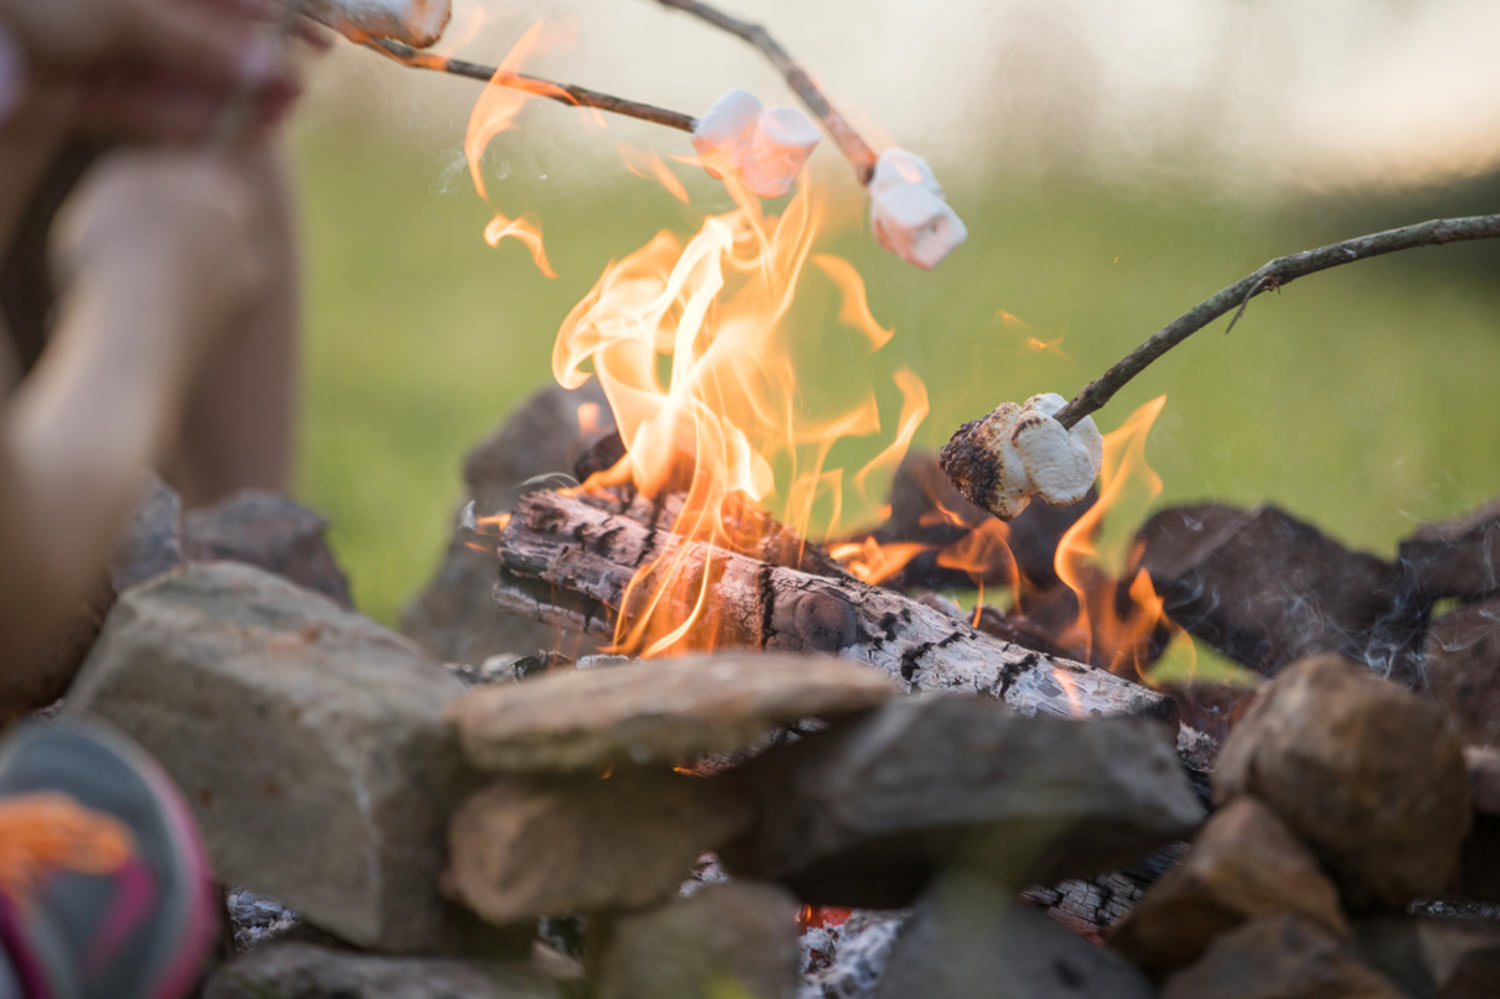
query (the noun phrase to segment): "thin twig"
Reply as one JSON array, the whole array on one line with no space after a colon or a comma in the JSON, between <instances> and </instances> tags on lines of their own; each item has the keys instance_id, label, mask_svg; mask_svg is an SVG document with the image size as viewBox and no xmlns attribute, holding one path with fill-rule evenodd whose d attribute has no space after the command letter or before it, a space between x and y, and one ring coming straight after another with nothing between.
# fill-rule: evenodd
<instances>
[{"instance_id":1,"label":"thin twig","mask_svg":"<svg viewBox=\"0 0 1500 999\"><path fill-rule=\"evenodd\" d=\"M236 88L229 96L209 137L208 144L210 149L220 152L233 150L244 142L254 123L257 100L260 96L260 86L246 82ZM270 30L270 38L279 43L284 42L294 31L297 17L305 0L286 0Z\"/></svg>"},{"instance_id":2,"label":"thin twig","mask_svg":"<svg viewBox=\"0 0 1500 999\"><path fill-rule=\"evenodd\" d=\"M833 106L807 73L762 26L733 17L698 0L656 0L663 6L691 14L750 43L769 59L808 109L820 121L852 165L861 184L866 186L872 178L876 161L876 153Z\"/></svg>"},{"instance_id":3,"label":"thin twig","mask_svg":"<svg viewBox=\"0 0 1500 999\"><path fill-rule=\"evenodd\" d=\"M1067 428L1102 407L1124 385L1178 343L1239 305L1241 312L1250 299L1271 288L1279 288L1300 277L1329 268L1388 253L1425 246L1500 237L1500 214L1434 220L1363 236L1311 250L1273 259L1250 275L1219 292L1172 321L1089 384L1054 415Z\"/></svg>"},{"instance_id":4,"label":"thin twig","mask_svg":"<svg viewBox=\"0 0 1500 999\"><path fill-rule=\"evenodd\" d=\"M1239 307L1234 314L1225 330L1226 337L1245 313L1252 297L1264 290L1279 290L1280 285L1276 278L1267 276L1254 284L1246 294Z\"/></svg>"},{"instance_id":5,"label":"thin twig","mask_svg":"<svg viewBox=\"0 0 1500 999\"><path fill-rule=\"evenodd\" d=\"M361 43L405 66L435 71L508 87L573 106L588 107L666 126L691 133L696 125L694 116L570 84L553 82L539 77L501 71L493 67L417 50L403 43L388 39L369 39Z\"/></svg>"}]
</instances>

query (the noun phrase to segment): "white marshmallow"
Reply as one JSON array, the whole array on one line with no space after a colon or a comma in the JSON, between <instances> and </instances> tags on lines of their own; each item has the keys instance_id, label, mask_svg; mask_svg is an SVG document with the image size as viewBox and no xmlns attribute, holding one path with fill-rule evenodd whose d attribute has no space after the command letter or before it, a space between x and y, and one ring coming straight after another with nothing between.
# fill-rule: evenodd
<instances>
[{"instance_id":1,"label":"white marshmallow","mask_svg":"<svg viewBox=\"0 0 1500 999\"><path fill-rule=\"evenodd\" d=\"M870 218L872 231L881 245L916 266L930 270L966 239L967 227L946 202L941 188L929 166L922 158L906 150L892 147L879 154L869 188L871 199Z\"/></svg>"},{"instance_id":2,"label":"white marshmallow","mask_svg":"<svg viewBox=\"0 0 1500 999\"><path fill-rule=\"evenodd\" d=\"M735 176L746 189L760 198L777 198L788 193L821 137L815 124L797 109L786 107L765 109L759 99L737 87L723 94L697 122L692 139L707 171L714 176Z\"/></svg>"},{"instance_id":3,"label":"white marshmallow","mask_svg":"<svg viewBox=\"0 0 1500 999\"><path fill-rule=\"evenodd\" d=\"M1045 393L1028 398L1012 435L1012 441L1037 495L1051 505L1067 505L1083 500L1098 475L1103 461L1103 437L1091 417L1085 417L1070 428L1065 428L1052 416L1065 405L1066 400L1058 393Z\"/></svg>"},{"instance_id":4,"label":"white marshmallow","mask_svg":"<svg viewBox=\"0 0 1500 999\"><path fill-rule=\"evenodd\" d=\"M992 492L982 497L969 496L1005 521L1015 518L1025 509L1034 495L1053 505L1069 505L1084 498L1097 477L1103 458L1103 437L1091 417L1086 417L1067 430L1051 416L1065 405L1063 397L1053 392L1030 397L1023 406L1009 401L998 406L971 431L971 441L992 459L995 473Z\"/></svg>"},{"instance_id":5,"label":"white marshmallow","mask_svg":"<svg viewBox=\"0 0 1500 999\"><path fill-rule=\"evenodd\" d=\"M439 40L451 17L451 0L303 0L303 13L353 38L370 37L395 39L418 48L427 48Z\"/></svg>"}]
</instances>

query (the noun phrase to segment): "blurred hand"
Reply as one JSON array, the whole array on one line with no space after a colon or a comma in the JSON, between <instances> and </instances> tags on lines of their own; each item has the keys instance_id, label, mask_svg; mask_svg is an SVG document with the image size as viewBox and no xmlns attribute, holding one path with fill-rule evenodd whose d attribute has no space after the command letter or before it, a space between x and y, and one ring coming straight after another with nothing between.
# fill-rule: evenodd
<instances>
[{"instance_id":1,"label":"blurred hand","mask_svg":"<svg viewBox=\"0 0 1500 999\"><path fill-rule=\"evenodd\" d=\"M288 53L278 39L269 37L264 26L280 7L281 0L0 0L0 35L9 35L11 49L18 50L33 89L55 94L66 89L76 97L75 123L86 130L115 137L188 142L206 135L231 94L248 87L256 96L256 120L264 124L280 117L299 90Z\"/></svg>"},{"instance_id":2,"label":"blurred hand","mask_svg":"<svg viewBox=\"0 0 1500 999\"><path fill-rule=\"evenodd\" d=\"M276 47L262 40L256 25L277 8L273 0L0 0L0 23L23 48L32 67L41 72L93 70L106 65L128 65L226 91L240 84L264 85L291 79Z\"/></svg>"},{"instance_id":3,"label":"blurred hand","mask_svg":"<svg viewBox=\"0 0 1500 999\"><path fill-rule=\"evenodd\" d=\"M53 265L65 295L77 290L107 297L113 307L138 309L163 318L158 335L179 338L182 342L163 345L190 377L234 319L255 300L271 274L274 235L268 207L260 203L260 189L236 162L199 153L153 151L112 153L90 174L60 213L52 233Z\"/></svg>"}]
</instances>

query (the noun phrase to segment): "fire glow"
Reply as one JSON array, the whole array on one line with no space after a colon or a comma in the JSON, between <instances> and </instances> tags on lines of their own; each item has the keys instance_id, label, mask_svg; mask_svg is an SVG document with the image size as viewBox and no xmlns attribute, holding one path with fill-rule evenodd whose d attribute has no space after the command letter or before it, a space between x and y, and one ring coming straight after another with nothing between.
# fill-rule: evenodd
<instances>
[{"instance_id":1,"label":"fire glow","mask_svg":"<svg viewBox=\"0 0 1500 999\"><path fill-rule=\"evenodd\" d=\"M637 612L617 624L615 644L620 649L651 655L679 650L690 626L723 611L711 602L714 549L751 554L764 535L765 519L746 515L751 507L768 507L801 537L824 536L839 526L844 506L845 471L827 466L830 449L842 439L878 433L881 419L873 387L854 407L819 418L807 418L790 347L787 318L821 224L814 187L804 182L778 216L729 181L737 208L706 219L698 233L685 242L667 231L607 269L593 289L566 317L554 348L553 371L559 383L572 389L597 376L611 406L627 454L616 466L592 478L584 488L628 486L649 496L682 493L684 504L671 529L685 539L710 545L706 566L675 552L642 566L626 599ZM898 432L892 442L850 480L857 489L866 485L871 474L899 462L927 409L926 387L911 372L899 371L893 379L903 398ZM873 319L854 268L840 258L819 256L818 264L846 294L843 315L878 348L890 339ZM832 509L827 523L812 523L818 509ZM692 608L685 620L667 610L685 605Z\"/></svg>"},{"instance_id":2,"label":"fire glow","mask_svg":"<svg viewBox=\"0 0 1500 999\"><path fill-rule=\"evenodd\" d=\"M835 444L883 431L875 385L866 387L859 401L833 412L812 414L793 356L791 308L803 286L826 279L841 298L836 322L856 332L867 356L882 350L896 334L872 314L862 276L845 258L812 251L826 224L826 203L806 175L777 213L727 175L723 181L736 207L707 217L690 238L663 230L638 249L606 267L592 289L568 314L553 345L552 374L567 389L598 377L624 445L624 457L580 486L585 491L624 489L673 503L672 533L686 541L648 559L635 573L616 615L612 650L652 657L712 646L720 621L743 611L714 600L715 565L727 552L755 557L775 525L767 513L804 540L850 537L845 515L869 502L903 460L929 408L926 386L904 368L890 375L902 406L888 442L870 462L851 472L830 460ZM1124 589L1098 567L1094 543L1098 522L1133 477L1160 485L1144 462L1143 441L1164 400L1158 398L1107 438L1100 500L1064 538L1056 554L1056 574L1076 597L1077 613L1057 636L1057 645L1076 657L1138 672L1162 624L1161 607L1143 571ZM981 590L999 576L1024 614L1031 593L1009 549L1010 525L992 517L974 517L938 506L931 515L965 532L936 553L938 565L968 574ZM465 147L477 189L485 195L479 161L489 140L512 125L529 95L491 82L472 117ZM874 585L888 580L932 545L866 540L832 545L829 553L857 578ZM687 192L659 157L620 146L626 169L688 202ZM536 223L497 214L486 230L487 241L516 237L530 248L540 270L551 276ZM515 72L541 35L539 23L506 55L501 72ZM579 420L598 427L597 412Z\"/></svg>"}]
</instances>

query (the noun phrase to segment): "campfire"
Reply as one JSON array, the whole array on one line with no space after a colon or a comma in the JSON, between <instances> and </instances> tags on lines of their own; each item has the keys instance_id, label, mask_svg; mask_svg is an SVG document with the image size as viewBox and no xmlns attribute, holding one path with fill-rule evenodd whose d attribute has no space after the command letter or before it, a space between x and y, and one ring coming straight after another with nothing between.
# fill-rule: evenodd
<instances>
[{"instance_id":1,"label":"campfire","mask_svg":"<svg viewBox=\"0 0 1500 999\"><path fill-rule=\"evenodd\" d=\"M937 455L913 447L929 411L929 387L881 353L902 331L872 310L860 270L829 250L832 182L803 168L822 133L831 138L867 196L871 235L925 271L961 249L967 231L925 161L909 151L872 148L769 32L695 0L659 2L745 40L772 60L807 113L733 90L696 116L528 74L538 23L493 68L433 53L448 11L434 0L318 1L309 12L399 65L483 80L463 144L474 185L493 211L482 238L523 244L539 274L552 277L545 217L486 188L483 153L540 98L690 133L693 154L628 150L626 166L691 202L675 169L704 168L729 196L685 232L664 230L609 264L557 329L549 387L466 463L467 501L445 561L396 636L355 613L316 516L276 497L250 496L185 518L169 489L153 482L65 704L113 719L158 756L198 810L243 951L213 975L204 996L417 994L654 997L1154 996L1479 996L1500 950L1494 853L1500 841L1500 728L1494 720L1498 507L1418 529L1391 559L1354 551L1285 510L1206 503L1145 511L1163 488L1146 455L1164 394L1127 414L1101 410L1120 387L1193 332L1314 271L1409 247L1500 235L1500 217L1439 220L1276 259L1169 324L1070 400L1044 390L962 425ZM839 370L809 372L808 342L837 337ZM1194 665L1209 650L1238 667L1206 681ZM306 843L269 851L291 827Z\"/></svg>"}]
</instances>

